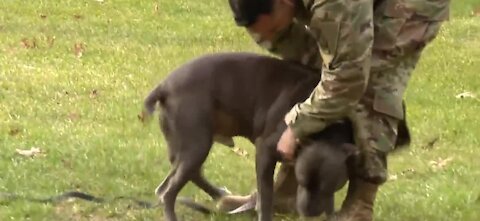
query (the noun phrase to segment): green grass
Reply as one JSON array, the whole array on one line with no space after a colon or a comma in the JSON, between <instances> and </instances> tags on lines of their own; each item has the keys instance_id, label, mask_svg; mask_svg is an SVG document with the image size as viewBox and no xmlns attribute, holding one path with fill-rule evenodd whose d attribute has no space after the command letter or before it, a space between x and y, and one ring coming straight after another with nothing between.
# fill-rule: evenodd
<instances>
[{"instance_id":1,"label":"green grass","mask_svg":"<svg viewBox=\"0 0 480 221\"><path fill-rule=\"evenodd\" d=\"M145 128L138 122L137 115L145 95L173 69L192 58L205 53L224 51L252 51L265 53L254 44L241 29L235 27L225 0L179 1L164 0L156 1L106 0L102 3L94 0L36 1L1 0L0 5L0 192L12 192L37 196L47 196L70 190L76 189L103 196L130 195L154 201L153 190L166 174L170 166L165 157L166 148L158 126L153 124ZM391 156L389 163L391 173L399 178L385 184L379 193L376 206L376 220L400 221L435 220L480 220L479 121L480 100L458 99L454 96L466 90L480 95L480 16L471 16L480 5L477 0L453 0L452 5L452 18L444 26L436 41L428 47L414 74L407 93L408 119L415 139L410 149ZM145 210L130 208L126 202L102 205L77 201L52 206L19 201L8 204L0 204L0 220L162 220L162 210ZM247 193L255 186L253 156L253 146L239 138L239 145L248 151L248 157L241 157L224 147L215 148L205 166L206 175L215 183L226 186L235 193ZM251 220L250 216L204 216L180 207L178 212L188 220ZM16 155L15 148L28 149L37 146L46 154L32 159ZM189 184L180 194L208 202L208 197ZM449 158L453 159L442 169L434 169L429 161ZM78 57L74 49L75 44L83 44L82 56ZM431 148L427 144L435 138L439 139ZM28 47L35 39L36 47Z\"/></svg>"}]
</instances>

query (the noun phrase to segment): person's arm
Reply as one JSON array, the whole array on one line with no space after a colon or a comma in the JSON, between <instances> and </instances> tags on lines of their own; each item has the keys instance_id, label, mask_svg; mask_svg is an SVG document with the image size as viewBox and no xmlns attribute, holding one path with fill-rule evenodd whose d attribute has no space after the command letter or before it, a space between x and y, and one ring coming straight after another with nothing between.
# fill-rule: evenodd
<instances>
[{"instance_id":1,"label":"person's arm","mask_svg":"<svg viewBox=\"0 0 480 221\"><path fill-rule=\"evenodd\" d=\"M320 82L308 99L302 103L295 105L287 115L286 119L296 138L301 138L322 130L330 123L341 118L358 103L364 92L368 81L370 66L371 50L373 42L373 0L346 2L339 0L333 1L313 0L310 9L313 14L309 28L317 40L323 60L322 77Z\"/></svg>"},{"instance_id":2,"label":"person's arm","mask_svg":"<svg viewBox=\"0 0 480 221\"><path fill-rule=\"evenodd\" d=\"M373 42L373 0L358 1L345 6L341 0L326 2L319 0L314 0L310 7L313 15L308 29L299 23L295 22L276 35L271 42L260 40L259 36L252 35L253 39L262 47L286 60L292 60L317 69L321 74L321 80L308 99L294 106L284 119L293 131L296 138L303 138L308 135L322 130L330 123L343 117L357 103L364 93L369 76L371 49Z\"/></svg>"}]
</instances>

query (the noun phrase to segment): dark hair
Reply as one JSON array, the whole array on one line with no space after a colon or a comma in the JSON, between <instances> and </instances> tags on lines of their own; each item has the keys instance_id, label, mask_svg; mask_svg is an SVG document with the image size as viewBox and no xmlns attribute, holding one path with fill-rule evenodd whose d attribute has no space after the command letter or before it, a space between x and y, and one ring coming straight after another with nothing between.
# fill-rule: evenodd
<instances>
[{"instance_id":1,"label":"dark hair","mask_svg":"<svg viewBox=\"0 0 480 221\"><path fill-rule=\"evenodd\" d=\"M245 27L249 26L255 22L257 18L260 14L267 14L271 12L273 4L273 0L229 0L229 4L234 16L235 21L238 26L245 26Z\"/></svg>"}]
</instances>

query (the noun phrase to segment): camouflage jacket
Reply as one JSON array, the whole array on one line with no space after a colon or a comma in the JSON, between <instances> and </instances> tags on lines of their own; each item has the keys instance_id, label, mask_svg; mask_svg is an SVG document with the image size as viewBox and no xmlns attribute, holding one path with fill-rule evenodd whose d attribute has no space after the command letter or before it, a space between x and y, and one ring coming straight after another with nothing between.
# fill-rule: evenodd
<instances>
[{"instance_id":1,"label":"camouflage jacket","mask_svg":"<svg viewBox=\"0 0 480 221\"><path fill-rule=\"evenodd\" d=\"M448 19L449 13L449 0L360 0L356 1L340 0L329 1L323 0L299 0L295 21L289 27L277 34L272 42L261 42L256 36L252 36L260 46L286 60L292 60L317 69L322 76L322 80L307 100L294 106L284 119L293 130L297 138L302 138L312 133L320 131L330 123L346 116L359 101L368 87L375 87L379 85L369 85L370 69L372 65L371 57L373 48L382 46L382 41L389 42L389 38L379 39L374 36L373 24L387 18L392 18L404 21L388 25L387 31L398 30L403 27L393 27L404 25L406 20L413 20L434 22ZM400 119L404 117L401 102L404 88L400 88L400 92L388 92L384 93L383 109L390 115ZM377 82L376 84L389 84L389 82ZM389 33L395 41L395 33Z\"/></svg>"}]
</instances>

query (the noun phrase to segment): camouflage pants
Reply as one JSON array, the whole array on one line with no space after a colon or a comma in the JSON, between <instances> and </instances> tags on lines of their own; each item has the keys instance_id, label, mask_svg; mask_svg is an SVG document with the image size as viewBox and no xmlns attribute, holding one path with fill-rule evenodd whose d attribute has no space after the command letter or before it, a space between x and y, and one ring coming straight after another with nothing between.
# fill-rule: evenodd
<instances>
[{"instance_id":1,"label":"camouflage pants","mask_svg":"<svg viewBox=\"0 0 480 221\"><path fill-rule=\"evenodd\" d=\"M361 17L370 21L373 27L374 38L371 57L369 61L370 69L367 87L364 94L348 115L354 124L355 140L361 151L356 170L357 175L365 178L376 177L375 183L383 183L386 179L386 155L393 149L397 135L398 120L403 119L402 99L412 73L426 45L436 37L443 21L448 18L448 0L439 3L429 0L413 1L424 5L416 11L408 10L401 4L407 1L394 0L361 1L375 6L371 17ZM316 41L307 34L300 38L297 32L304 29L304 25L300 23L294 23L278 37L273 43L257 42L272 52L287 60L293 60L320 69L322 64ZM280 194L284 191L295 189L293 170L282 164L282 168L277 177L276 194ZM347 47L339 44L338 40L331 40L327 35L324 48L334 48ZM340 38L350 31L339 29ZM294 196L294 192L285 195Z\"/></svg>"},{"instance_id":2,"label":"camouflage pants","mask_svg":"<svg viewBox=\"0 0 480 221\"><path fill-rule=\"evenodd\" d=\"M375 162L376 160L387 161L381 158L393 149L398 132L398 121L404 118L402 103L403 97L412 73L416 66L426 45L436 37L441 26L443 18L436 19L416 14L402 14L392 5L395 1L386 0L381 2L374 12L374 41L372 49L370 76L365 93L356 107L349 115L354 123L356 144L362 149L364 159L360 159L364 167L364 171L359 171L363 177L372 177L385 172L382 182L386 180L386 162ZM377 151L386 154L378 158L372 158L368 155L375 155Z\"/></svg>"}]
</instances>

